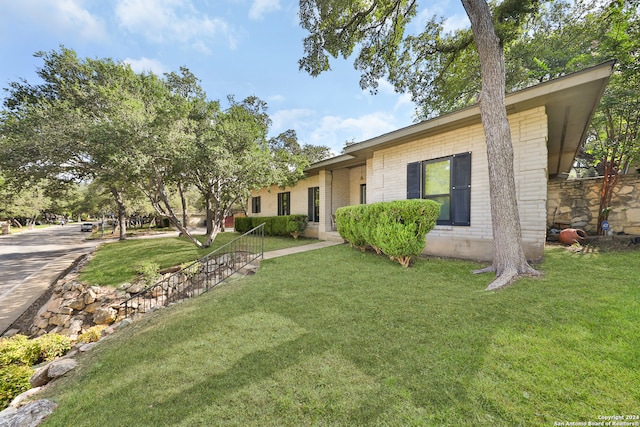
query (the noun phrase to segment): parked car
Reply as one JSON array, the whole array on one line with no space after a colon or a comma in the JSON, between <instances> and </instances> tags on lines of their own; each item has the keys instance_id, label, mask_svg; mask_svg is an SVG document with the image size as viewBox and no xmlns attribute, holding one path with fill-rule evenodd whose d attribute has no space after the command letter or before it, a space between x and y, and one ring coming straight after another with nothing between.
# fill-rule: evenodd
<instances>
[{"instance_id":1,"label":"parked car","mask_svg":"<svg viewBox=\"0 0 640 427\"><path fill-rule=\"evenodd\" d=\"M84 231L91 232L93 228L93 224L91 223L82 223L80 229L81 232L86 232Z\"/></svg>"}]
</instances>

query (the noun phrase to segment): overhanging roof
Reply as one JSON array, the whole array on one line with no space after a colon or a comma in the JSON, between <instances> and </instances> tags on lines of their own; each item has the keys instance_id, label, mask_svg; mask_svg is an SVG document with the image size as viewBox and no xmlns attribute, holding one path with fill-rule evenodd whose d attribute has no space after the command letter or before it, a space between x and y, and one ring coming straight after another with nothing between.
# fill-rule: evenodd
<instances>
[{"instance_id":1,"label":"overhanging roof","mask_svg":"<svg viewBox=\"0 0 640 427\"><path fill-rule=\"evenodd\" d=\"M614 60L512 93L507 95L505 99L507 113L511 114L542 106L546 108L548 123L548 174L553 176L570 170L580 145L584 140L592 117L603 94L613 69ZM374 151L398 145L403 143L480 123L480 112L477 104L470 107L413 125L346 147L343 154L311 165L305 172L312 174L324 169L329 170L359 165L372 157Z\"/></svg>"}]
</instances>

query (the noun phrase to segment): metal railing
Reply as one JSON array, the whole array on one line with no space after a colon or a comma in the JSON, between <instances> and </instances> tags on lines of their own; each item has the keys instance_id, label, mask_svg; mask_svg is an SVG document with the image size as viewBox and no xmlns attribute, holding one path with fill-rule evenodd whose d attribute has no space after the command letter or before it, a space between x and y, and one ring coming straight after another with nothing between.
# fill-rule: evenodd
<instances>
[{"instance_id":1,"label":"metal railing","mask_svg":"<svg viewBox=\"0 0 640 427\"><path fill-rule=\"evenodd\" d=\"M188 265L173 273L166 275L153 285L131 296L120 304L119 317L128 318L199 295L215 287L232 275L259 258L263 258L264 250L264 224L262 224L219 248L202 258Z\"/></svg>"}]
</instances>

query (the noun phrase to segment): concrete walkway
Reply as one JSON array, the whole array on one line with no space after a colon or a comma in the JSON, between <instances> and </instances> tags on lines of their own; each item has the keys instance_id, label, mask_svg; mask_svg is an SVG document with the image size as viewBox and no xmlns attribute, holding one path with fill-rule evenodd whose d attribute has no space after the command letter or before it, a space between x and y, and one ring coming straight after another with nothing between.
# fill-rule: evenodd
<instances>
[{"instance_id":1,"label":"concrete walkway","mask_svg":"<svg viewBox=\"0 0 640 427\"><path fill-rule=\"evenodd\" d=\"M71 253L56 259L28 278L24 282L20 287L7 292L3 296L3 302L0 308L0 336L10 331L10 326L52 285L60 278L67 274L86 254ZM264 253L263 259L269 259L323 248L340 244L340 242L328 241L322 241L316 243L267 252ZM166 235L157 235L153 237L166 237Z\"/></svg>"},{"instance_id":2,"label":"concrete walkway","mask_svg":"<svg viewBox=\"0 0 640 427\"><path fill-rule=\"evenodd\" d=\"M263 259L270 259L287 255L314 250L337 245L342 244L341 242L329 241L322 241L316 243L277 250L273 251L265 252Z\"/></svg>"}]
</instances>

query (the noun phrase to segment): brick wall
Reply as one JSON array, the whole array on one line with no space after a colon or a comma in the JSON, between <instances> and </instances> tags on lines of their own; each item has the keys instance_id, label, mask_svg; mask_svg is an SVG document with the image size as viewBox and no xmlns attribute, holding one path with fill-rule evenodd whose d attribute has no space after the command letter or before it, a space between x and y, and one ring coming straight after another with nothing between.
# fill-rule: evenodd
<instances>
[{"instance_id":1,"label":"brick wall","mask_svg":"<svg viewBox=\"0 0 640 427\"><path fill-rule=\"evenodd\" d=\"M414 141L398 146L375 152L368 167L374 175L367 182L368 202L387 201L406 199L407 184L406 167L408 163L439 158L470 151L472 156L471 227L437 226L427 237L427 253L477 259L491 259L493 251L492 242L492 225L490 208L488 170L485 139L481 123L461 129ZM541 258L543 253L546 226L547 136L547 121L544 108L540 107L509 116L514 148L514 165L516 172L516 184L525 252L529 258Z\"/></svg>"}]
</instances>

